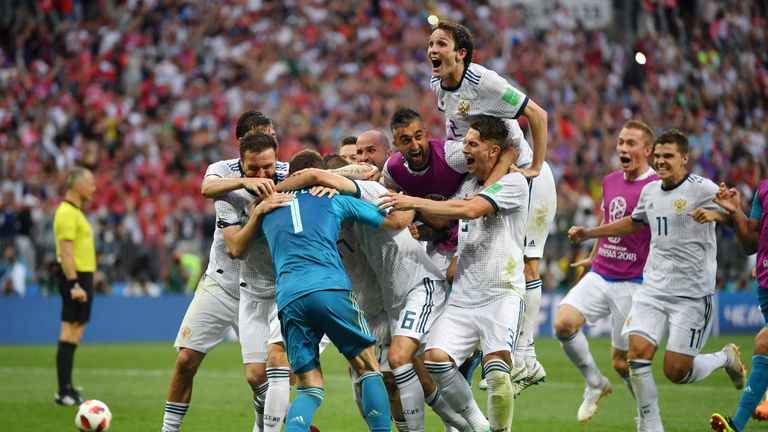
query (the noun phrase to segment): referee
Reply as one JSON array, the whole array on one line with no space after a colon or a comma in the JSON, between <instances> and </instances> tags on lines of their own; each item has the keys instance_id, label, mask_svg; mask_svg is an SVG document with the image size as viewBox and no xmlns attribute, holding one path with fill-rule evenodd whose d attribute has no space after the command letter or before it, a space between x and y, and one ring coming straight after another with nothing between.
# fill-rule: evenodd
<instances>
[{"instance_id":1,"label":"referee","mask_svg":"<svg viewBox=\"0 0 768 432\"><path fill-rule=\"evenodd\" d=\"M54 218L54 232L56 243L57 259L61 266L60 291L62 298L61 329L56 358L58 382L58 392L55 396L55 402L60 405L79 405L84 400L72 384L72 373L75 350L80 342L85 326L90 317L93 298L93 277L96 266L95 248L93 231L82 209L85 203L90 201L95 190L95 183L93 173L85 168L79 167L74 169L67 175L64 201L59 205Z\"/></svg>"}]
</instances>

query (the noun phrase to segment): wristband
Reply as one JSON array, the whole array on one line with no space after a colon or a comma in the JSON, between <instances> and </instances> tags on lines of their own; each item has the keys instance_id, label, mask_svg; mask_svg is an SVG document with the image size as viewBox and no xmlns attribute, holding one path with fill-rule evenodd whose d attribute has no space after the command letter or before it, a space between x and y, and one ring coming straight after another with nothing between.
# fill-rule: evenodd
<instances>
[{"instance_id":1,"label":"wristband","mask_svg":"<svg viewBox=\"0 0 768 432\"><path fill-rule=\"evenodd\" d=\"M76 287L78 287L79 289L80 286L77 279L73 280L67 280L67 284L70 286L68 287L70 290Z\"/></svg>"}]
</instances>

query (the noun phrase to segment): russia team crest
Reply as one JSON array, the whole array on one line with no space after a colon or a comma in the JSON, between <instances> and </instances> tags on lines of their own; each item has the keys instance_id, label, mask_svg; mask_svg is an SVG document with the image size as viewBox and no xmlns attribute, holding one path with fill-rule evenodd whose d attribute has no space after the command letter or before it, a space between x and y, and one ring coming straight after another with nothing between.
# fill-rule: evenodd
<instances>
[{"instance_id":1,"label":"russia team crest","mask_svg":"<svg viewBox=\"0 0 768 432\"><path fill-rule=\"evenodd\" d=\"M463 117L467 117L469 114L470 110L470 106L469 102L465 101L461 101L458 105L457 107L457 111L459 115Z\"/></svg>"},{"instance_id":2,"label":"russia team crest","mask_svg":"<svg viewBox=\"0 0 768 432\"><path fill-rule=\"evenodd\" d=\"M673 206L674 210L678 213L682 213L685 209L687 205L687 200L683 198L680 198L673 201Z\"/></svg>"}]
</instances>

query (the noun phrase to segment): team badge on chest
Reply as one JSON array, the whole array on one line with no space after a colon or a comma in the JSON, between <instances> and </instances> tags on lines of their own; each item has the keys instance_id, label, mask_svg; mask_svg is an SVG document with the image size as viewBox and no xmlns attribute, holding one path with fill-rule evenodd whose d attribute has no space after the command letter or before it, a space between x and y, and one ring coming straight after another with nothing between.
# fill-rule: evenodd
<instances>
[{"instance_id":1,"label":"team badge on chest","mask_svg":"<svg viewBox=\"0 0 768 432\"><path fill-rule=\"evenodd\" d=\"M457 113L461 116L466 118L469 114L470 110L470 106L469 102L465 101L462 101L458 104L457 109Z\"/></svg>"},{"instance_id":2,"label":"team badge on chest","mask_svg":"<svg viewBox=\"0 0 768 432\"><path fill-rule=\"evenodd\" d=\"M678 213L682 213L685 209L687 205L687 200L683 198L680 198L673 201L673 206L674 210Z\"/></svg>"}]
</instances>

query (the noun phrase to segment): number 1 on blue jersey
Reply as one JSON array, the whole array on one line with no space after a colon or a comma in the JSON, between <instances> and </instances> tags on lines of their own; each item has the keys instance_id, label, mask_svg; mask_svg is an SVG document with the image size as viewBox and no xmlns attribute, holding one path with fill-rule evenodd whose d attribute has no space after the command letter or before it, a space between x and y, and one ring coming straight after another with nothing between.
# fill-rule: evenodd
<instances>
[{"instance_id":1,"label":"number 1 on blue jersey","mask_svg":"<svg viewBox=\"0 0 768 432\"><path fill-rule=\"evenodd\" d=\"M290 205L289 205L291 213L292 220L294 231L294 233L299 233L303 231L303 227L301 217L298 198L290 201Z\"/></svg>"}]
</instances>

